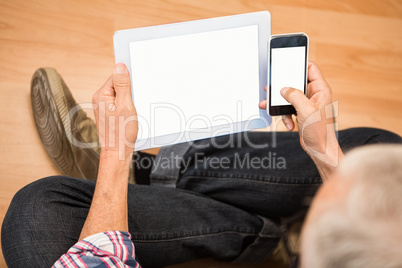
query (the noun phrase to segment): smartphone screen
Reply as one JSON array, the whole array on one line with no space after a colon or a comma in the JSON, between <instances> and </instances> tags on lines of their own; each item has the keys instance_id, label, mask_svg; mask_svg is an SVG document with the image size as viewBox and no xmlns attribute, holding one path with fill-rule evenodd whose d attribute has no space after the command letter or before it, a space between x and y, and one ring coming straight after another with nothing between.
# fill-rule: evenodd
<instances>
[{"instance_id":1,"label":"smartphone screen","mask_svg":"<svg viewBox=\"0 0 402 268\"><path fill-rule=\"evenodd\" d=\"M274 115L291 114L296 112L293 106L281 96L280 91L283 87L291 87L306 92L306 78L307 74L306 69L308 45L308 39L306 35L292 35L288 36L280 36L271 38L270 55L269 104L269 111L270 115Z\"/></svg>"}]
</instances>

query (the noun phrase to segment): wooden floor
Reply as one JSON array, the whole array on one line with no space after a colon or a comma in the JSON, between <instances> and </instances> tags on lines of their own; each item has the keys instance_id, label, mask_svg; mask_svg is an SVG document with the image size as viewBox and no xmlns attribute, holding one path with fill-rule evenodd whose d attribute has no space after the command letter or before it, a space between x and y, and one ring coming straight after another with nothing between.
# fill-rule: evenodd
<instances>
[{"instance_id":1,"label":"wooden floor","mask_svg":"<svg viewBox=\"0 0 402 268\"><path fill-rule=\"evenodd\" d=\"M402 134L401 116L402 112L402 0L396 0L227 0L127 0L79 1L57 0L0 0L0 181L0 223L2 221L12 197L21 187L39 178L59 173L46 154L34 126L29 97L31 76L37 67L53 66L61 73L78 102L89 102L92 95L112 72L114 61L112 37L116 30L265 10L270 11L272 16L272 34L306 31L310 38L310 59L318 63L333 90L333 99L339 101L339 129L366 126L384 128ZM209 266L228 267L210 262ZM0 267L6 267L1 256Z\"/></svg>"}]
</instances>

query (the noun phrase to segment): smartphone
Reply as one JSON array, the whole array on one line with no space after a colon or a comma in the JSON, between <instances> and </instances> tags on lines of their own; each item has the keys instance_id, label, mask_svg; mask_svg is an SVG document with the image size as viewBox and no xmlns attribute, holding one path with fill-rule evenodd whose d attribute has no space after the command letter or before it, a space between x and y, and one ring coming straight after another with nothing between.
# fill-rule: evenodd
<instances>
[{"instance_id":1,"label":"smartphone","mask_svg":"<svg viewBox=\"0 0 402 268\"><path fill-rule=\"evenodd\" d=\"M304 33L297 33L293 34L289 34L273 35L270 40L270 59L269 63L270 67L269 76L269 113L271 116L280 115L295 114L296 112L295 108L281 96L280 91L283 87L291 87L302 91L306 94L307 85L308 43L308 36Z\"/></svg>"}]
</instances>

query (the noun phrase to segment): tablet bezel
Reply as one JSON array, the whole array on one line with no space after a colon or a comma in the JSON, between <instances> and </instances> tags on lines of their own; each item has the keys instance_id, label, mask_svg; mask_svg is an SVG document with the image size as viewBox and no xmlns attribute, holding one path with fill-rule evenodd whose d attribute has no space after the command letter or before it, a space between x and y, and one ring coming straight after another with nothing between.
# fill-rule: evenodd
<instances>
[{"instance_id":1,"label":"tablet bezel","mask_svg":"<svg viewBox=\"0 0 402 268\"><path fill-rule=\"evenodd\" d=\"M271 35L271 24L270 13L266 11L250 13L192 21L191 21L123 30L117 31L113 35L115 58L115 63L124 63L127 67L131 76L130 45L131 42L183 35L207 32L241 27L254 25L258 25L258 38L259 84L259 101L266 99L266 93L263 88L267 85L268 76L269 48L269 42ZM212 127L202 131L196 130L170 134L161 136L150 137L136 141L135 151L141 150L189 141L191 141L186 139L191 135L191 140L195 140L256 129L267 127L271 124L271 118L265 109L259 109L260 118L256 119L243 121ZM229 132L219 132L219 128L228 127ZM259 106L256 102L256 110ZM219 133L217 136L212 133Z\"/></svg>"}]
</instances>

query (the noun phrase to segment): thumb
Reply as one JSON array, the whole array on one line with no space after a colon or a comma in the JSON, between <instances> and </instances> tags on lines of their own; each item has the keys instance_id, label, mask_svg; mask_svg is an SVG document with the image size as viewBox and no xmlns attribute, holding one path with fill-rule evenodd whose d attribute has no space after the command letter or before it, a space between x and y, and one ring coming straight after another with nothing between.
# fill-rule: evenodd
<instances>
[{"instance_id":1,"label":"thumb","mask_svg":"<svg viewBox=\"0 0 402 268\"><path fill-rule=\"evenodd\" d=\"M123 102L130 100L131 102L131 83L129 73L125 65L121 63L119 63L115 65L113 77L113 81L114 89L116 93L116 103Z\"/></svg>"},{"instance_id":2,"label":"thumb","mask_svg":"<svg viewBox=\"0 0 402 268\"><path fill-rule=\"evenodd\" d=\"M311 101L306 97L302 91L297 89L288 87L283 87L280 92L283 98L291 104L293 105L297 112L297 114L309 114L314 111L315 111L314 107Z\"/></svg>"}]
</instances>

